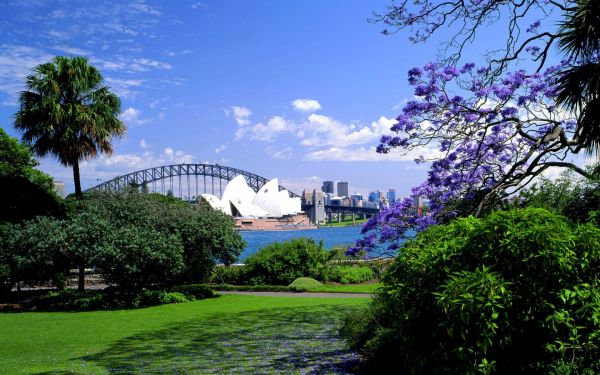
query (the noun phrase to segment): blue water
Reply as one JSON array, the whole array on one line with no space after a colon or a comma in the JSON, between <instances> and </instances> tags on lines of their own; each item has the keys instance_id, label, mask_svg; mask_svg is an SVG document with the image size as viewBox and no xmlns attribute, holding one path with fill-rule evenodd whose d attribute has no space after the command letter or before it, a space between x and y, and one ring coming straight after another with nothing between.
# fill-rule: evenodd
<instances>
[{"instance_id":1,"label":"blue water","mask_svg":"<svg viewBox=\"0 0 600 375\"><path fill-rule=\"evenodd\" d=\"M247 243L246 247L238 259L238 261L243 261L245 258L254 253L259 249L271 243L285 241L302 237L312 238L317 242L323 240L325 248L329 249L337 245L344 246L352 245L357 239L361 238L361 226L349 227L333 227L304 230L278 231L244 231L240 232L242 236Z\"/></svg>"}]
</instances>

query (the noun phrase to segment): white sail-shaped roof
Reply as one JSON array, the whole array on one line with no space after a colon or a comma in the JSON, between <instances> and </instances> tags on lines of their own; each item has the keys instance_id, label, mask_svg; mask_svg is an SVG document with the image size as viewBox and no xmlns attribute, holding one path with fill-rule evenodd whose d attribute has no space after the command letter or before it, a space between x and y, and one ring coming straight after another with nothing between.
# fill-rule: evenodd
<instances>
[{"instance_id":1,"label":"white sail-shaped roof","mask_svg":"<svg viewBox=\"0 0 600 375\"><path fill-rule=\"evenodd\" d=\"M254 205L268 212L270 216L279 217L285 215L284 211L285 203L282 199L279 193L279 186L278 179L276 178L267 182L258 192L253 202Z\"/></svg>"},{"instance_id":2,"label":"white sail-shaped roof","mask_svg":"<svg viewBox=\"0 0 600 375\"><path fill-rule=\"evenodd\" d=\"M219 198L211 194L201 194L201 198L209 204L213 209L222 211L223 212L229 215L231 215L231 211L229 205L225 205Z\"/></svg>"},{"instance_id":3,"label":"white sail-shaped roof","mask_svg":"<svg viewBox=\"0 0 600 375\"><path fill-rule=\"evenodd\" d=\"M254 205L253 202L256 194L247 184L243 176L242 175L238 175L229 182L224 191L221 200L224 204L230 207L233 206L241 216L250 216L261 217L268 216L268 212Z\"/></svg>"},{"instance_id":4,"label":"white sail-shaped roof","mask_svg":"<svg viewBox=\"0 0 600 375\"><path fill-rule=\"evenodd\" d=\"M301 199L298 197L289 197L289 191L285 190L279 192L283 204L282 215L292 215L301 212Z\"/></svg>"}]
</instances>

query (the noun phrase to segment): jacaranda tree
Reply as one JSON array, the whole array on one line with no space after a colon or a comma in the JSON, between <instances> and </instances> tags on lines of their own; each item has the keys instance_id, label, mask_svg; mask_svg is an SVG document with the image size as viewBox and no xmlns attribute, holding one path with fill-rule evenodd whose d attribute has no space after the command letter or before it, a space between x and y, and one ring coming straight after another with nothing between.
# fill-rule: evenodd
<instances>
[{"instance_id":1,"label":"jacaranda tree","mask_svg":"<svg viewBox=\"0 0 600 375\"><path fill-rule=\"evenodd\" d=\"M390 6L387 13L375 18L388 26L387 34L410 28L413 32L412 41L423 42L443 26L459 26L447 45L446 53L437 62L409 70L409 83L413 86L416 99L408 102L388 136L383 136L377 152L386 153L398 148L405 152L424 147L434 147L438 156L429 160L420 157L417 162L432 161L427 181L413 190L413 197L398 202L369 221L363 231L368 234L350 252L369 251L379 242L388 242L391 249L395 249L408 230L421 230L433 223L445 222L451 217L471 214L482 215L502 199L517 192L550 167L566 167L585 177L591 177L587 171L568 161L570 155L595 149L599 139L597 108L599 75L598 62L600 39L596 20L600 19L600 6L598 2L586 0L570 1L535 0L515 1L480 0L476 1L403 1ZM503 22L508 26L505 47L499 52L488 54L479 69L473 63L459 64L464 49L476 36L483 26ZM528 55L537 63L537 71L529 73L525 70L507 71L511 63ZM543 67L550 56L551 47L558 43L566 59L556 66ZM426 215L418 216L412 204L414 196L426 197L432 208ZM560 26L553 29L552 12L558 12L563 16ZM526 37L521 36L520 30L527 30Z\"/></svg>"}]
</instances>

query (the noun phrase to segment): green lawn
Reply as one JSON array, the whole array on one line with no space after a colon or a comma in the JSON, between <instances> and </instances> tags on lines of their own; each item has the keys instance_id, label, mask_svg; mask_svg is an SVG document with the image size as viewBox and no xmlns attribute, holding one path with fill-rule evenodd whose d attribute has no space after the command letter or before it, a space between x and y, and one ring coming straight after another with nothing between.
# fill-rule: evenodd
<instances>
[{"instance_id":1,"label":"green lawn","mask_svg":"<svg viewBox=\"0 0 600 375\"><path fill-rule=\"evenodd\" d=\"M347 293L376 293L377 291L382 285L381 283L374 283L370 284L359 284L337 285L332 285L326 284L320 287L310 290L310 292L324 292Z\"/></svg>"},{"instance_id":2,"label":"green lawn","mask_svg":"<svg viewBox=\"0 0 600 375\"><path fill-rule=\"evenodd\" d=\"M228 295L202 301L168 305L142 309L75 313L0 313L0 374L54 374L145 373L344 373L356 363L356 357L336 334L341 315L367 303L368 299L352 299L242 296Z\"/></svg>"}]
</instances>

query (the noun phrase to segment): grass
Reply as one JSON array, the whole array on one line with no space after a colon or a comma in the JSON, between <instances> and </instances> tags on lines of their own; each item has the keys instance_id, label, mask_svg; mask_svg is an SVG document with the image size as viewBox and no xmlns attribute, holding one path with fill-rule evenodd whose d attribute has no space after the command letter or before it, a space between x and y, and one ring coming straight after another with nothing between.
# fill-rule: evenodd
<instances>
[{"instance_id":1,"label":"grass","mask_svg":"<svg viewBox=\"0 0 600 375\"><path fill-rule=\"evenodd\" d=\"M0 374L50 374L161 373L348 373L357 362L356 356L337 335L337 328L342 315L367 303L368 299L303 298L287 297L261 297L228 295L201 301L160 306L142 309L73 313L0 313Z\"/></svg>"},{"instance_id":2,"label":"grass","mask_svg":"<svg viewBox=\"0 0 600 375\"><path fill-rule=\"evenodd\" d=\"M359 284L339 285L325 284L321 287L310 290L312 292L337 293L376 293L379 287L383 285L380 283L372 283L370 284Z\"/></svg>"}]
</instances>

